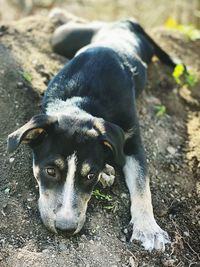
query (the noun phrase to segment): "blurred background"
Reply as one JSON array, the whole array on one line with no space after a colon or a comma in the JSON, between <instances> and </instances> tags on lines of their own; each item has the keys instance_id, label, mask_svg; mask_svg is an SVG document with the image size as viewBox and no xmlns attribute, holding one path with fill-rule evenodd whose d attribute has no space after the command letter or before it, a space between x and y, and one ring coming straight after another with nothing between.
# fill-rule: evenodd
<instances>
[{"instance_id":1,"label":"blurred background","mask_svg":"<svg viewBox=\"0 0 200 267\"><path fill-rule=\"evenodd\" d=\"M108 21L124 17L135 16L145 28L149 28L160 25L163 25L169 17L173 19L178 23L183 24L193 24L196 28L200 28L200 0L149 0L98 0L0 0L0 20L7 21L16 20L29 15L37 13L42 13L46 14L54 7L61 7L74 14L90 20L95 19L105 20Z\"/></svg>"}]
</instances>

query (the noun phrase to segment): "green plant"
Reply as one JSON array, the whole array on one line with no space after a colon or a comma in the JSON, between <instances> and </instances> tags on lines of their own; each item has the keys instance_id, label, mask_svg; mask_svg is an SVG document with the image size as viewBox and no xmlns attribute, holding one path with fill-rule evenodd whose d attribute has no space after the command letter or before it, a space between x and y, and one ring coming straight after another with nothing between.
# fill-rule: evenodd
<instances>
[{"instance_id":1,"label":"green plant","mask_svg":"<svg viewBox=\"0 0 200 267\"><path fill-rule=\"evenodd\" d=\"M106 195L103 193L98 190L100 189L96 189L95 192L94 190L92 194L96 199L104 201L110 201L108 202L112 201L112 196L108 195Z\"/></svg>"},{"instance_id":2,"label":"green plant","mask_svg":"<svg viewBox=\"0 0 200 267\"><path fill-rule=\"evenodd\" d=\"M26 81L31 82L32 81L32 77L30 73L25 71L21 72L23 71L20 72L22 76Z\"/></svg>"},{"instance_id":3,"label":"green plant","mask_svg":"<svg viewBox=\"0 0 200 267\"><path fill-rule=\"evenodd\" d=\"M169 17L165 23L165 26L170 29L174 29L177 30L182 33L188 38L192 40L195 40L200 38L200 30L196 29L194 25L192 24L187 25L179 24L176 22L176 20L170 17Z\"/></svg>"},{"instance_id":4,"label":"green plant","mask_svg":"<svg viewBox=\"0 0 200 267\"><path fill-rule=\"evenodd\" d=\"M181 86L185 85L191 87L195 86L198 81L198 78L190 71L186 71L185 66L184 68L183 64L178 64L174 69L173 73L172 74L177 84L181 85Z\"/></svg>"},{"instance_id":5,"label":"green plant","mask_svg":"<svg viewBox=\"0 0 200 267\"><path fill-rule=\"evenodd\" d=\"M156 113L157 118L158 117L163 116L166 112L166 107L163 105L157 105L156 107L155 105Z\"/></svg>"}]
</instances>

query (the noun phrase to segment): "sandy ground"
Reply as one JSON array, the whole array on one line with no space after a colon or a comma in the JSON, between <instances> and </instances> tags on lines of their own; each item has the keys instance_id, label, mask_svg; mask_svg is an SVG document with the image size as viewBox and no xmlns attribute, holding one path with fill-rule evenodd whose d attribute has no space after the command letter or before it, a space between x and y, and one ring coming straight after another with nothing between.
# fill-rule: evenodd
<instances>
[{"instance_id":1,"label":"sandy ground","mask_svg":"<svg viewBox=\"0 0 200 267\"><path fill-rule=\"evenodd\" d=\"M50 37L56 25L46 17L40 16L34 16L20 21L0 26L0 123L1 127L0 140L0 167L1 171L0 186L0 267L26 267L30 266L39 267L69 266L106 267L128 266L132 267L183 266L200 266L200 239L199 234L200 226L199 177L200 147L199 132L200 126L199 115L199 84L189 93L178 88L172 79L170 70L157 61L153 62L149 69L149 81L144 92L138 102L138 106L141 128L149 165L149 171L155 216L160 225L169 232L172 242L163 253L149 253L145 251L137 244L128 242L131 234L129 224L130 217L128 192L121 177L117 177L116 182L112 188L106 189L99 188L103 193L111 195L112 201L100 201L93 197L90 203L85 226L81 233L74 237L68 238L48 232L41 222L37 208L38 189L33 177L31 165L31 154L29 149L23 146L12 155L6 154L6 136L39 111L41 96L49 81L67 60L53 53L49 44ZM190 42L172 32L158 29L151 33L171 55L181 58L188 65L192 66L197 75L200 71L199 53L200 49L200 41ZM160 117L156 116L156 105L165 104L167 113ZM30 73L31 82L27 82L23 77L23 73ZM104 208L111 204L114 208L110 210Z\"/></svg>"}]
</instances>

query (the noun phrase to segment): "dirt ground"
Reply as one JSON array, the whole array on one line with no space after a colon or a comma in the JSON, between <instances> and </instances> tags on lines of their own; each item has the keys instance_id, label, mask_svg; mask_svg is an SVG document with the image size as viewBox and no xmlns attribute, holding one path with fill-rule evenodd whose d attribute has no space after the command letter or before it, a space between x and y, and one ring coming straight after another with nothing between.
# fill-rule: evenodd
<instances>
[{"instance_id":1,"label":"dirt ground","mask_svg":"<svg viewBox=\"0 0 200 267\"><path fill-rule=\"evenodd\" d=\"M37 207L38 190L32 174L30 149L23 146L10 156L6 152L6 136L39 111L41 96L50 80L67 60L53 53L49 44L50 37L57 24L42 16L34 16L19 21L0 26L0 123L1 127L0 140L0 267L50 267L59 266L115 267L120 266L141 267L200 266L200 168L200 101L199 84L190 91L184 90L177 87L173 80L169 69L155 59L149 68L149 80L145 91L138 101L138 107L141 129L149 164L149 173L151 180L151 187L155 216L160 225L169 233L172 242L163 253L154 252L150 254L142 249L138 244L128 242L131 233L129 223L130 218L129 209L129 196L123 180L118 177L113 187L108 189L102 189L99 185L99 190L105 194L111 195L112 201L97 200L94 196L90 202L86 222L82 232L74 237L68 238L64 236L51 234L42 224ZM181 59L199 75L200 69L200 41L190 42L175 33L160 29L155 29L151 35L172 55ZM165 105L167 112L162 116L156 116L156 105ZM23 76L27 77L27 72L31 82L26 81ZM108 205L113 206L111 210L105 209Z\"/></svg>"}]
</instances>

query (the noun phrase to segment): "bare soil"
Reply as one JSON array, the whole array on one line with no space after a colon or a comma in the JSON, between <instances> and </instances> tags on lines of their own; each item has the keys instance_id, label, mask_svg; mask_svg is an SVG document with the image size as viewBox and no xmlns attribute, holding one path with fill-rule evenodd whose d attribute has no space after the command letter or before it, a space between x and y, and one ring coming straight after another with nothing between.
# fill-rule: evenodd
<instances>
[{"instance_id":1,"label":"bare soil","mask_svg":"<svg viewBox=\"0 0 200 267\"><path fill-rule=\"evenodd\" d=\"M93 197L90 203L86 222L83 230L77 236L68 238L63 235L54 235L45 228L40 219L37 207L38 190L32 174L30 149L23 146L10 156L6 152L6 136L23 124L39 111L41 96L50 80L67 60L53 53L50 46L49 40L57 24L42 16L33 16L19 21L0 26L0 123L1 127L0 140L0 267L42 267L67 266L107 267L128 266L132 267L187 266L200 266L200 198L200 102L199 83L193 90L185 91L177 87L172 78L170 69L155 59L149 68L149 80L145 91L138 101L138 107L141 129L149 164L149 171L155 216L160 225L169 233L172 242L163 253L154 252L150 254L142 249L138 244L128 242L131 233L129 223L130 217L128 192L122 179L118 175L114 187L107 189L98 188L104 193L112 196L112 202L104 200L100 201ZM191 42L174 32L170 32L163 29L152 30L152 35L170 54L179 58L192 67L195 73L199 76L200 68L200 41ZM167 112L162 116L156 116L156 106L161 104L166 105ZM31 82L26 81L23 77L23 73L31 73ZM107 205L114 207L110 210L106 209Z\"/></svg>"}]
</instances>

